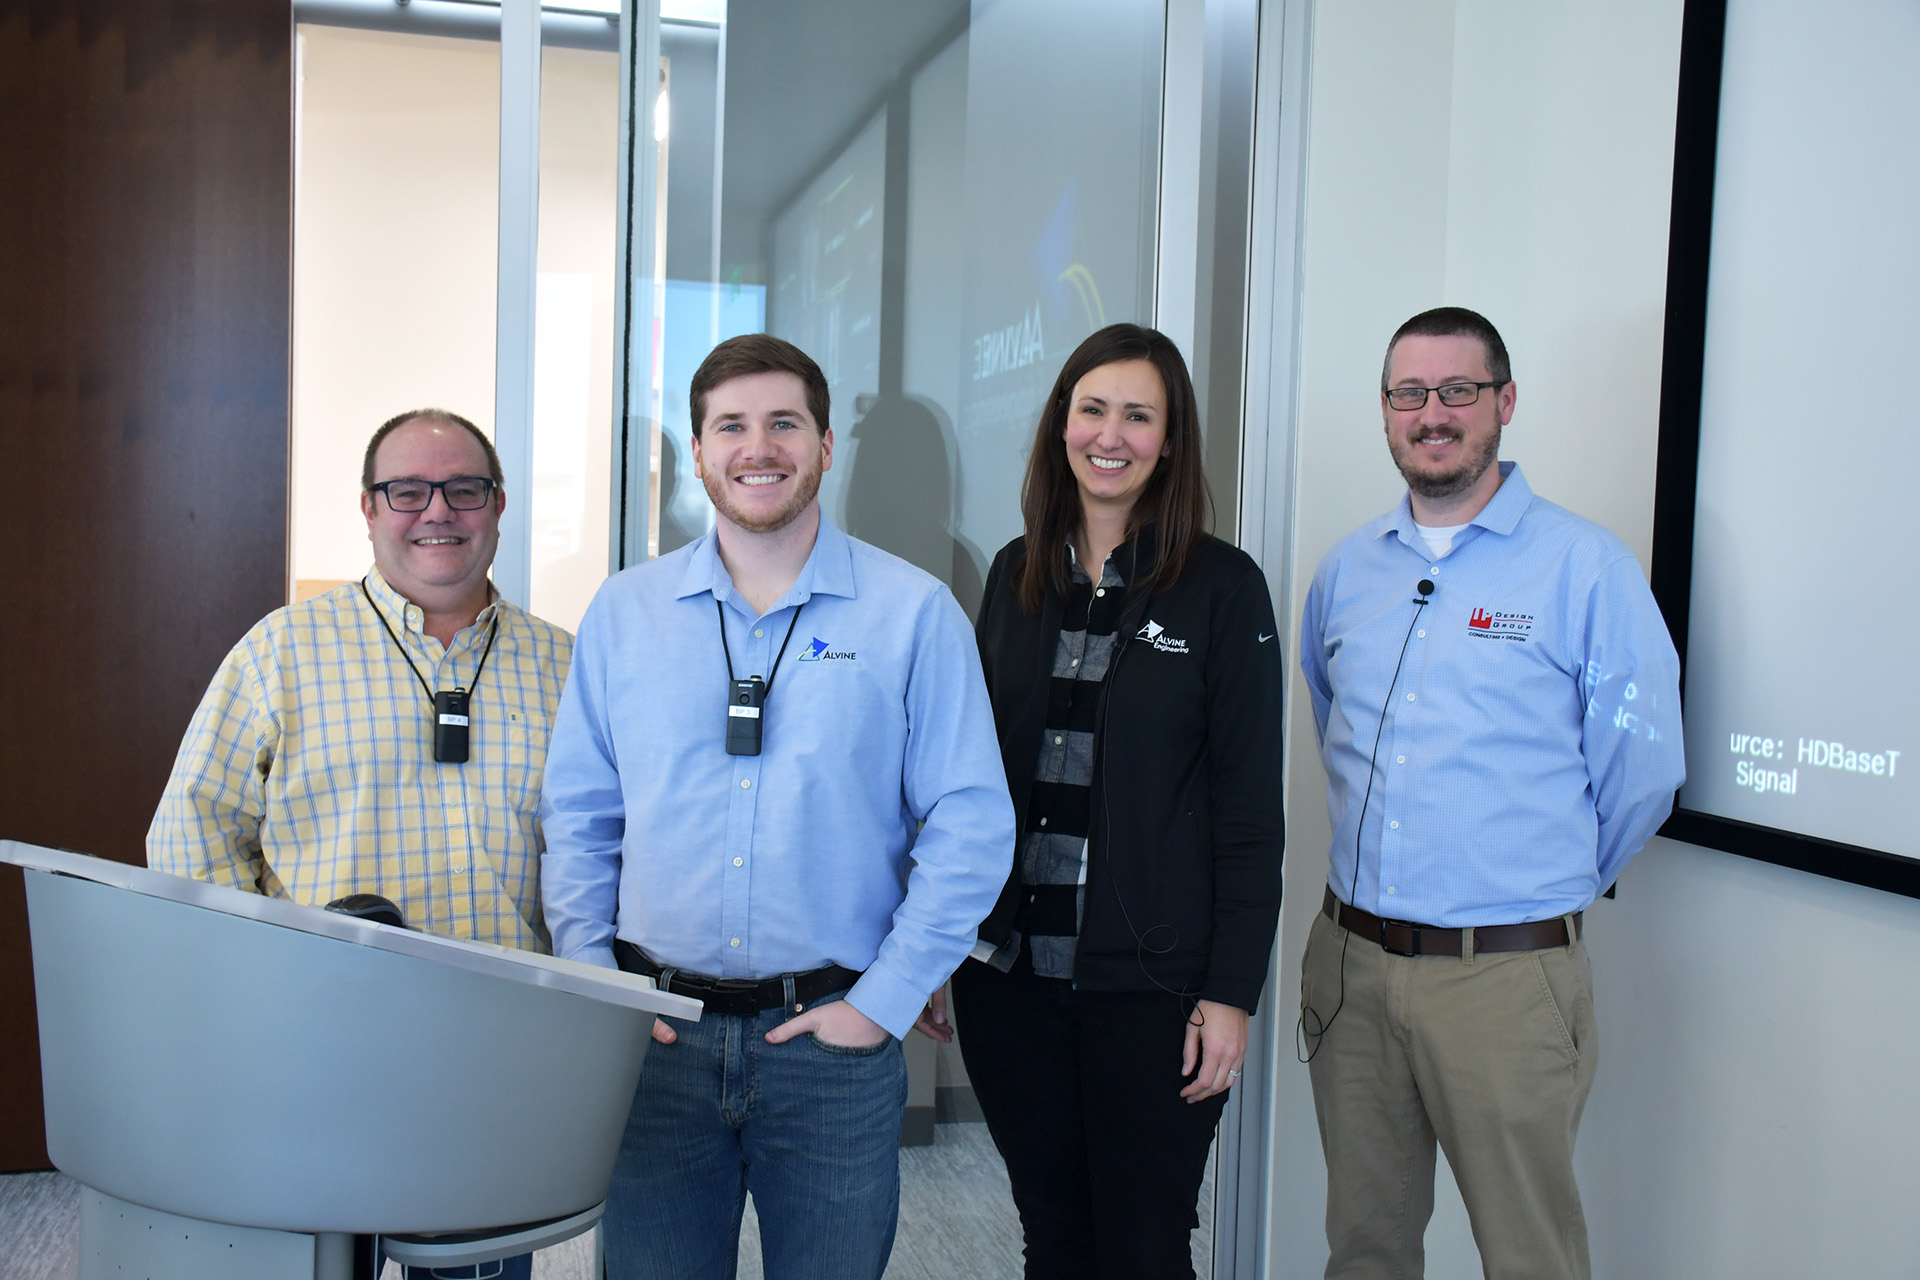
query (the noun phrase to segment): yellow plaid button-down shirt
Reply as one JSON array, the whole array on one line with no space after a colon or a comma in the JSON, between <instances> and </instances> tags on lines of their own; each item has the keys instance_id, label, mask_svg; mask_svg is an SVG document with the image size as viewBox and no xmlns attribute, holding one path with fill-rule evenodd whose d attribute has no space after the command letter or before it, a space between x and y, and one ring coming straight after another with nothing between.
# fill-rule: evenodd
<instances>
[{"instance_id":1,"label":"yellow plaid button-down shirt","mask_svg":"<svg viewBox=\"0 0 1920 1280\"><path fill-rule=\"evenodd\" d=\"M375 573L365 582L394 636L385 631L356 582L269 614L227 655L190 724L147 838L148 864L159 870L316 905L354 893L377 893L395 902L415 928L538 951L551 949L539 899L539 799L549 735L571 659L572 636L502 600L494 602L446 648L422 631L422 613ZM470 688L469 760L462 764L434 762L431 703L395 643L396 638L433 689ZM477 684L473 676L497 619L498 633Z\"/></svg>"}]
</instances>

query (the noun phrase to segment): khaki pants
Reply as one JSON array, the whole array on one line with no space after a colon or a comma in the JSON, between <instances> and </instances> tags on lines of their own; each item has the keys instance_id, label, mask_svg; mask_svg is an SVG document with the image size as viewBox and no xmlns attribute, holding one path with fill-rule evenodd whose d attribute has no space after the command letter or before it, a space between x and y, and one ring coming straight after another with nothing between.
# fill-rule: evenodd
<instances>
[{"instance_id":1,"label":"khaki pants","mask_svg":"<svg viewBox=\"0 0 1920 1280\"><path fill-rule=\"evenodd\" d=\"M1436 1137L1457 1179L1488 1280L1586 1280L1590 1276L1585 1222L1571 1164L1577 1127L1594 1077L1597 1045L1590 965L1583 944L1529 952L1403 957L1336 926L1323 915L1316 916L1303 962L1302 997L1308 1031L1340 1009L1319 1041L1309 1069L1328 1172L1328 1280L1418 1280L1424 1273L1424 1234L1433 1208Z\"/></svg>"}]
</instances>

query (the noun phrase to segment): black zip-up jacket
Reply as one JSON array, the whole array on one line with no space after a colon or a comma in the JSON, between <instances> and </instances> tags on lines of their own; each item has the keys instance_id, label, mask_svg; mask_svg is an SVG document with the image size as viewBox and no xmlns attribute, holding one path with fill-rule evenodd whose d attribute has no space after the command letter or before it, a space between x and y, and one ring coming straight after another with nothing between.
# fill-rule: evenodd
<instances>
[{"instance_id":1,"label":"black zip-up jacket","mask_svg":"<svg viewBox=\"0 0 1920 1280\"><path fill-rule=\"evenodd\" d=\"M1227 543L1203 535L1178 580L1148 594L1130 586L1096 720L1092 801L1083 914L1073 970L1077 986L1097 990L1173 990L1255 1012L1268 965L1281 901L1283 838L1281 697L1286 674L1265 578L1249 556ZM1013 579L1026 545L1018 538L1000 551L989 572L976 630L1017 822L1022 834L1043 733L1064 603L1050 591L1038 617L1020 606ZM978 933L997 946L1007 941L1025 898L1018 855L1008 885ZM1143 579L1151 547L1142 545L1126 580Z\"/></svg>"}]
</instances>

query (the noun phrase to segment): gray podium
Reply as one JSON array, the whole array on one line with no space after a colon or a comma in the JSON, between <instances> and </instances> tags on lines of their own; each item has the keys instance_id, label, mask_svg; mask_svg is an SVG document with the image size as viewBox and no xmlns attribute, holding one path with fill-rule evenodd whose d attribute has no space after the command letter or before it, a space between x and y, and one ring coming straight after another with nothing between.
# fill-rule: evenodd
<instances>
[{"instance_id":1,"label":"gray podium","mask_svg":"<svg viewBox=\"0 0 1920 1280\"><path fill-rule=\"evenodd\" d=\"M401 929L81 855L0 840L0 860L25 867L38 1007L48 1148L54 1164L82 1184L80 1278L347 1280L354 1235L383 1235L389 1257L421 1265L454 1265L524 1252L590 1229L599 1215L656 1013L697 1020L698 1002L656 991L649 980L568 961Z\"/></svg>"}]
</instances>

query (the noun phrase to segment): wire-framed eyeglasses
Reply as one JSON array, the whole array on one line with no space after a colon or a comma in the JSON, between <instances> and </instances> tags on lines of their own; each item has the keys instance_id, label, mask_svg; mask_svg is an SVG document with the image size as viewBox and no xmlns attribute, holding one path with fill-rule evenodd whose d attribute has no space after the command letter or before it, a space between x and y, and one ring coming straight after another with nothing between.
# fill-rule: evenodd
<instances>
[{"instance_id":1,"label":"wire-framed eyeglasses","mask_svg":"<svg viewBox=\"0 0 1920 1280\"><path fill-rule=\"evenodd\" d=\"M1438 387L1400 386L1386 389L1384 393L1390 406L1396 410L1411 411L1423 408L1430 392L1437 392L1442 405L1449 407L1465 407L1476 402L1482 389L1505 386L1505 381L1493 381L1449 383Z\"/></svg>"},{"instance_id":2,"label":"wire-framed eyeglasses","mask_svg":"<svg viewBox=\"0 0 1920 1280\"><path fill-rule=\"evenodd\" d=\"M368 490L383 492L391 510L397 513L415 513L426 510L431 504L434 490L440 491L448 507L454 510L476 510L486 507L494 488L494 482L489 477L453 477L443 481L429 481L422 479L396 479L372 484Z\"/></svg>"}]
</instances>

